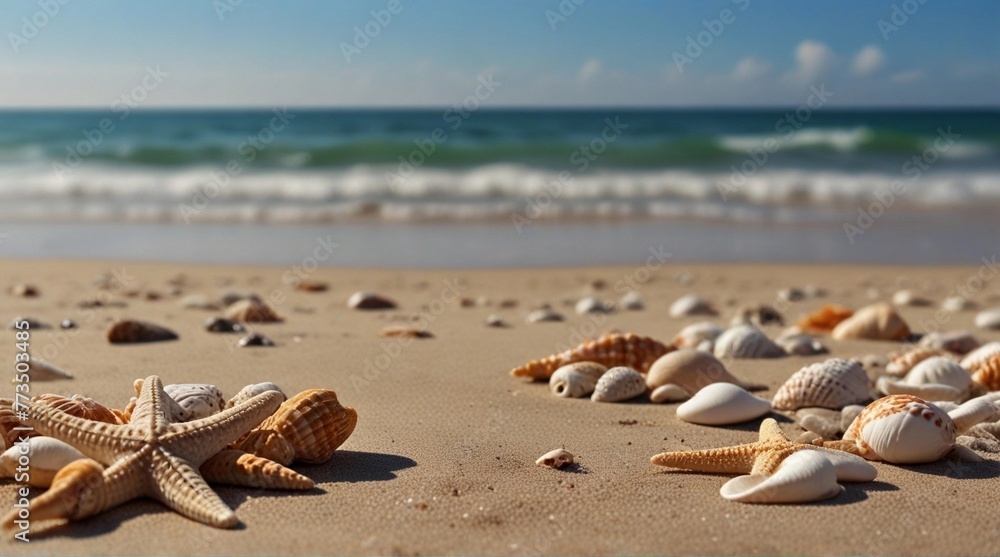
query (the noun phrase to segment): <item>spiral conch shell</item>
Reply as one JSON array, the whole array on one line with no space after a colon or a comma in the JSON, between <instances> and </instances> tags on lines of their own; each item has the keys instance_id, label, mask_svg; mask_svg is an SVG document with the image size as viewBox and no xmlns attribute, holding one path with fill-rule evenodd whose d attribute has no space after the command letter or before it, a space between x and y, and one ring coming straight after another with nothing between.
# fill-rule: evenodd
<instances>
[{"instance_id":1,"label":"spiral conch shell","mask_svg":"<svg viewBox=\"0 0 1000 557\"><path fill-rule=\"evenodd\" d=\"M16 444L7 449L0 457L0 477L14 478L20 465L19 459L24 456L26 464L25 468L28 473L27 482L33 487L49 487L54 477L64 466L76 460L86 458L80 451L66 443L50 437L37 436L27 439L26 444Z\"/></svg>"},{"instance_id":2,"label":"spiral conch shell","mask_svg":"<svg viewBox=\"0 0 1000 557\"><path fill-rule=\"evenodd\" d=\"M577 362L562 367L555 371L549 381L550 391L557 396L568 398L580 398L591 394L596 387L598 381L608 368L601 364L594 362Z\"/></svg>"},{"instance_id":3,"label":"spiral conch shell","mask_svg":"<svg viewBox=\"0 0 1000 557\"><path fill-rule=\"evenodd\" d=\"M255 454L287 466L293 461L312 464L325 462L352 433L357 423L357 412L352 408L340 404L334 391L326 389L311 389L300 393L283 403L275 413L231 447Z\"/></svg>"},{"instance_id":4,"label":"spiral conch shell","mask_svg":"<svg viewBox=\"0 0 1000 557\"><path fill-rule=\"evenodd\" d=\"M786 352L779 346L769 339L763 332L751 325L740 325L726 330L715 340L714 353L717 358L776 358L785 356Z\"/></svg>"},{"instance_id":5,"label":"spiral conch shell","mask_svg":"<svg viewBox=\"0 0 1000 557\"><path fill-rule=\"evenodd\" d=\"M933 356L919 362L910 370L901 382L887 377L880 378L877 384L879 390L884 394L908 394L920 397L926 400L946 401L957 401L962 399L969 391L972 382L972 378L967 371L956 362L947 357Z\"/></svg>"},{"instance_id":6,"label":"spiral conch shell","mask_svg":"<svg viewBox=\"0 0 1000 557\"><path fill-rule=\"evenodd\" d=\"M802 450L789 455L772 475L745 475L734 478L722 486L719 493L727 500L746 503L780 504L813 502L833 498L845 490L837 481L837 474L834 464L819 452L810 450Z\"/></svg>"},{"instance_id":7,"label":"spiral conch shell","mask_svg":"<svg viewBox=\"0 0 1000 557\"><path fill-rule=\"evenodd\" d=\"M744 382L731 374L720 361L711 354L691 348L686 348L663 355L650 367L646 379L646 384L653 392L667 385L673 385L682 390L673 399L690 397L708 385L715 383L730 383L747 390L756 390L762 387ZM686 396L678 397L682 391Z\"/></svg>"},{"instance_id":8,"label":"spiral conch shell","mask_svg":"<svg viewBox=\"0 0 1000 557\"><path fill-rule=\"evenodd\" d=\"M832 331L832 337L837 340L856 339L881 340L900 340L906 338L910 333L909 327L891 305L880 303L865 307L859 310L850 317L839 323Z\"/></svg>"},{"instance_id":9,"label":"spiral conch shell","mask_svg":"<svg viewBox=\"0 0 1000 557\"><path fill-rule=\"evenodd\" d=\"M172 398L183 411L180 421L184 422L201 419L222 411L226 403L220 389L214 385L206 384L172 384L164 387L164 391Z\"/></svg>"},{"instance_id":10,"label":"spiral conch shell","mask_svg":"<svg viewBox=\"0 0 1000 557\"><path fill-rule=\"evenodd\" d=\"M625 334L611 333L594 340L585 342L575 348L538 360L534 360L511 371L511 376L548 380L558 368L571 363L586 361L596 362L609 367L622 366L630 367L643 374L657 358L675 349L672 345L666 345L653 339L630 333Z\"/></svg>"},{"instance_id":11,"label":"spiral conch shell","mask_svg":"<svg viewBox=\"0 0 1000 557\"><path fill-rule=\"evenodd\" d=\"M79 395L74 395L67 397L54 394L44 394L33 397L33 401L45 402L55 408L75 417L117 425L123 423L113 410L104 406L90 398Z\"/></svg>"},{"instance_id":12,"label":"spiral conch shell","mask_svg":"<svg viewBox=\"0 0 1000 557\"><path fill-rule=\"evenodd\" d=\"M871 400L868 376L858 362L837 358L833 358L825 361L812 364L801 369L790 377L778 390L774 396L772 404L775 409L790 410L807 407L819 407L839 410L846 406L865 402Z\"/></svg>"}]
</instances>

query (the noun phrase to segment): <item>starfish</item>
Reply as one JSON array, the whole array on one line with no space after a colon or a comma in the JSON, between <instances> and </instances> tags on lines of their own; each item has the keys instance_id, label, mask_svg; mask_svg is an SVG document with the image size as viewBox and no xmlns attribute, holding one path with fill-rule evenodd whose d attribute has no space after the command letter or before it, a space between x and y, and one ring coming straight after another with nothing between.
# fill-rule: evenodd
<instances>
[{"instance_id":1,"label":"starfish","mask_svg":"<svg viewBox=\"0 0 1000 557\"><path fill-rule=\"evenodd\" d=\"M210 487L198 469L232 443L277 410L282 400L280 393L268 391L220 413L192 422L174 423L169 416L172 401L166 393L158 376L151 376L144 381L129 424L116 425L74 417L43 402L32 403L28 423L41 433L68 442L94 461L82 460L70 464L57 475L50 490L32 501L29 508L35 519L58 518L83 519L142 496L154 498L186 517L218 528L230 528L238 525L238 518ZM245 469L260 468L264 463L243 460ZM227 453L222 457L237 462L240 456ZM3 522L6 528L12 523L10 514Z\"/></svg>"},{"instance_id":2,"label":"starfish","mask_svg":"<svg viewBox=\"0 0 1000 557\"><path fill-rule=\"evenodd\" d=\"M761 423L758 442L729 447L697 451L672 452L659 454L651 458L652 464L700 472L732 474L771 475L788 456L800 450L813 450L822 452L835 466L839 481L871 481L878 472L861 457L843 451L821 447L817 445L791 442L783 433L775 420L769 417Z\"/></svg>"}]
</instances>

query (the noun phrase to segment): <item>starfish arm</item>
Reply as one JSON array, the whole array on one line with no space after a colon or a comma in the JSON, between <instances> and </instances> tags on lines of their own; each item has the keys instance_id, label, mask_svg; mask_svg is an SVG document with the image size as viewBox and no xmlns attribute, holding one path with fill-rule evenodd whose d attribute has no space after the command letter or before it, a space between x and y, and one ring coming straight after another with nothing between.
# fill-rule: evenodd
<instances>
[{"instance_id":1,"label":"starfish arm","mask_svg":"<svg viewBox=\"0 0 1000 557\"><path fill-rule=\"evenodd\" d=\"M784 460L797 449L789 447L782 449L765 451L760 453L755 460L750 475L762 475L769 476L773 474Z\"/></svg>"},{"instance_id":2,"label":"starfish arm","mask_svg":"<svg viewBox=\"0 0 1000 557\"><path fill-rule=\"evenodd\" d=\"M117 425L83 419L73 416L53 407L46 402L36 401L30 406L28 424L40 433L60 440L78 449L85 455L105 465L110 465L123 455L132 452L141 444L143 435L130 425Z\"/></svg>"},{"instance_id":3,"label":"starfish arm","mask_svg":"<svg viewBox=\"0 0 1000 557\"><path fill-rule=\"evenodd\" d=\"M182 459L161 448L154 454L152 470L155 485L151 486L152 496L177 512L193 520L218 528L231 528L236 526L239 521L235 513L224 503L199 474L198 470Z\"/></svg>"},{"instance_id":4,"label":"starfish arm","mask_svg":"<svg viewBox=\"0 0 1000 557\"><path fill-rule=\"evenodd\" d=\"M759 441L763 443L785 442L789 442L789 439L785 436L777 422L777 421L772 418L766 418L761 424L759 431Z\"/></svg>"},{"instance_id":5,"label":"starfish arm","mask_svg":"<svg viewBox=\"0 0 1000 557\"><path fill-rule=\"evenodd\" d=\"M196 421L173 424L169 425L169 432L165 437L166 443L173 447L184 447L184 457L196 466L201 464L258 425L269 416L274 413L281 404L283 396L275 391L268 391L225 411Z\"/></svg>"},{"instance_id":6,"label":"starfish arm","mask_svg":"<svg viewBox=\"0 0 1000 557\"><path fill-rule=\"evenodd\" d=\"M750 472L759 451L755 444L698 451L672 452L659 454L651 458L651 462L657 465L707 473L746 474Z\"/></svg>"}]
</instances>

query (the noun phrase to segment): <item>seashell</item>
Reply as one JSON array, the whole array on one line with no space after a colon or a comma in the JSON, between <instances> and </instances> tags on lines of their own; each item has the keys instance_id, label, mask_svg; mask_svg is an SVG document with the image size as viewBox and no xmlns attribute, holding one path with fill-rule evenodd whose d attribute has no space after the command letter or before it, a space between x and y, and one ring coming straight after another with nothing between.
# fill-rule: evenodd
<instances>
[{"instance_id":1,"label":"seashell","mask_svg":"<svg viewBox=\"0 0 1000 557\"><path fill-rule=\"evenodd\" d=\"M975 372L971 376L972 381L980 385L988 391L1000 391L1000 354L997 354L978 365Z\"/></svg>"},{"instance_id":2,"label":"seashell","mask_svg":"<svg viewBox=\"0 0 1000 557\"><path fill-rule=\"evenodd\" d=\"M8 291L12 296L29 298L30 297L36 297L39 295L39 291L36 286L28 284L21 283L10 287Z\"/></svg>"},{"instance_id":3,"label":"seashell","mask_svg":"<svg viewBox=\"0 0 1000 557\"><path fill-rule=\"evenodd\" d=\"M575 305L575 310L577 314L604 313L609 313L612 309L610 305L606 305L603 301L598 298L593 296L581 298Z\"/></svg>"},{"instance_id":4,"label":"seashell","mask_svg":"<svg viewBox=\"0 0 1000 557\"><path fill-rule=\"evenodd\" d=\"M730 326L734 327L745 324L760 326L775 324L781 326L785 324L782 316L777 310L772 307L764 305L757 306L745 306L739 309L734 317L730 320Z\"/></svg>"},{"instance_id":5,"label":"seashell","mask_svg":"<svg viewBox=\"0 0 1000 557\"><path fill-rule=\"evenodd\" d=\"M1000 341L994 341L983 345L975 349L969 353L960 361L960 365L973 374L977 371L980 366L994 356L1000 354Z\"/></svg>"},{"instance_id":6,"label":"seashell","mask_svg":"<svg viewBox=\"0 0 1000 557\"><path fill-rule=\"evenodd\" d=\"M486 318L485 324L490 327L499 328L505 328L510 326L500 315L492 314Z\"/></svg>"},{"instance_id":7,"label":"seashell","mask_svg":"<svg viewBox=\"0 0 1000 557\"><path fill-rule=\"evenodd\" d=\"M956 434L962 434L983 421L995 421L1000 411L1000 404L996 404L1000 399L1000 393L989 393L989 394L971 399L952 410L947 412L955 426Z\"/></svg>"},{"instance_id":8,"label":"seashell","mask_svg":"<svg viewBox=\"0 0 1000 557\"><path fill-rule=\"evenodd\" d=\"M810 355L825 354L829 351L821 342L806 334L801 334L780 338L774 342L789 355Z\"/></svg>"},{"instance_id":9,"label":"seashell","mask_svg":"<svg viewBox=\"0 0 1000 557\"><path fill-rule=\"evenodd\" d=\"M803 290L806 296L811 298L824 297L827 295L827 291L821 287L814 285L807 285Z\"/></svg>"},{"instance_id":10,"label":"seashell","mask_svg":"<svg viewBox=\"0 0 1000 557\"><path fill-rule=\"evenodd\" d=\"M403 325L390 325L379 329L378 336L383 337L419 338L421 339L434 338L434 335L424 328L415 327Z\"/></svg>"},{"instance_id":11,"label":"seashell","mask_svg":"<svg viewBox=\"0 0 1000 557\"><path fill-rule=\"evenodd\" d=\"M236 321L224 318L217 317L213 317L205 320L205 330L209 332L222 333L242 333L246 331L243 325Z\"/></svg>"},{"instance_id":12,"label":"seashell","mask_svg":"<svg viewBox=\"0 0 1000 557\"><path fill-rule=\"evenodd\" d=\"M693 395L691 399L680 405L676 411L677 417L687 422L704 425L727 425L745 422L756 419L768 413L772 407L769 401L758 398L739 386L729 383L714 383L704 387Z\"/></svg>"},{"instance_id":13,"label":"seashell","mask_svg":"<svg viewBox=\"0 0 1000 557\"><path fill-rule=\"evenodd\" d=\"M9 447L14 446L17 441L22 437L32 437L41 435L36 431L29 427L18 418L14 408L14 399L1 398L0 401L0 432L5 438L4 446ZM19 410L24 408L18 406Z\"/></svg>"},{"instance_id":14,"label":"seashell","mask_svg":"<svg viewBox=\"0 0 1000 557\"><path fill-rule=\"evenodd\" d=\"M797 325L802 331L816 333L829 333L839 324L853 315L853 311L847 307L833 304L827 304L817 311L807 316L798 322Z\"/></svg>"},{"instance_id":15,"label":"seashell","mask_svg":"<svg viewBox=\"0 0 1000 557\"><path fill-rule=\"evenodd\" d=\"M225 410L251 399L256 396L265 392L274 391L280 393L287 401L287 396L276 384L269 382L261 382L263 383L251 384L246 386L230 399L225 405Z\"/></svg>"},{"instance_id":16,"label":"seashell","mask_svg":"<svg viewBox=\"0 0 1000 557\"><path fill-rule=\"evenodd\" d=\"M806 407L818 407L838 410L848 405L862 403L871 399L869 391L869 378L858 362L837 358L832 358L825 361L812 364L804 367L794 374L778 389L773 398L772 405L777 410L793 410Z\"/></svg>"},{"instance_id":17,"label":"seashell","mask_svg":"<svg viewBox=\"0 0 1000 557\"><path fill-rule=\"evenodd\" d=\"M913 367L901 382L887 377L880 378L877 384L879 391L885 394L909 394L928 400L944 400L953 401L962 399L969 391L972 379L968 372L957 363L949 358L940 356L932 356L921 361Z\"/></svg>"},{"instance_id":18,"label":"seashell","mask_svg":"<svg viewBox=\"0 0 1000 557\"><path fill-rule=\"evenodd\" d=\"M8 329L15 330L22 329L25 327L24 323L27 323L27 329L30 330L50 329L51 327L47 324L34 318L28 317L23 317L19 316L12 320L8 326Z\"/></svg>"},{"instance_id":19,"label":"seashell","mask_svg":"<svg viewBox=\"0 0 1000 557\"><path fill-rule=\"evenodd\" d=\"M824 500L837 496L845 490L837 482L837 474L834 464L822 453L812 450L801 450L789 455L772 475L747 475L736 477L724 484L720 490L722 497L728 500L745 503L774 504L805 503Z\"/></svg>"},{"instance_id":20,"label":"seashell","mask_svg":"<svg viewBox=\"0 0 1000 557\"><path fill-rule=\"evenodd\" d=\"M377 310L396 309L397 305L393 300L370 292L360 291L353 294L347 301L347 307L360 310Z\"/></svg>"},{"instance_id":21,"label":"seashell","mask_svg":"<svg viewBox=\"0 0 1000 557\"><path fill-rule=\"evenodd\" d=\"M550 308L542 308L529 313L526 318L526 321L530 323L551 322L560 322L564 320L563 315Z\"/></svg>"},{"instance_id":22,"label":"seashell","mask_svg":"<svg viewBox=\"0 0 1000 557\"><path fill-rule=\"evenodd\" d=\"M536 460L536 465L556 469L560 469L566 466L573 464L574 460L574 456L564 449L556 449L543 455Z\"/></svg>"},{"instance_id":23,"label":"seashell","mask_svg":"<svg viewBox=\"0 0 1000 557\"><path fill-rule=\"evenodd\" d=\"M651 402L656 403L674 402L681 401L688 399L691 395L686 389L674 384L666 384L652 390L650 397Z\"/></svg>"},{"instance_id":24,"label":"seashell","mask_svg":"<svg viewBox=\"0 0 1000 557\"><path fill-rule=\"evenodd\" d=\"M179 421L186 422L201 419L217 413L224 409L226 402L220 389L214 385L208 384L172 384L164 387L164 391L176 402L183 412Z\"/></svg>"},{"instance_id":25,"label":"seashell","mask_svg":"<svg viewBox=\"0 0 1000 557\"><path fill-rule=\"evenodd\" d=\"M819 436L821 440L836 440L840 438L841 431L840 427L841 421L841 412L832 410L819 408L807 408L795 412L795 419L797 424L807 431Z\"/></svg>"},{"instance_id":26,"label":"seashell","mask_svg":"<svg viewBox=\"0 0 1000 557\"><path fill-rule=\"evenodd\" d=\"M892 305L903 307L927 307L934 303L930 300L920 296L911 290L905 289L896 292L893 296L892 301Z\"/></svg>"},{"instance_id":27,"label":"seashell","mask_svg":"<svg viewBox=\"0 0 1000 557\"><path fill-rule=\"evenodd\" d=\"M295 286L296 291L313 293L324 292L328 290L328 284L325 282L313 280L300 280Z\"/></svg>"},{"instance_id":28,"label":"seashell","mask_svg":"<svg viewBox=\"0 0 1000 557\"><path fill-rule=\"evenodd\" d=\"M891 395L880 399L867 406L852 423L844 435L844 442L853 443L852 451L869 460L881 460L898 464L912 464L936 461L949 452L955 443L956 435L955 426L951 418L938 407L912 395Z\"/></svg>"},{"instance_id":29,"label":"seashell","mask_svg":"<svg viewBox=\"0 0 1000 557\"><path fill-rule=\"evenodd\" d=\"M257 333L252 333L243 337L238 340L238 346L243 347L271 347L275 346L275 342L263 334Z\"/></svg>"},{"instance_id":30,"label":"seashell","mask_svg":"<svg viewBox=\"0 0 1000 557\"><path fill-rule=\"evenodd\" d=\"M33 397L32 401L46 402L51 406L70 415L89 420L118 425L125 423L110 409L90 398L80 395L74 395L67 397L54 394L44 394Z\"/></svg>"},{"instance_id":31,"label":"seashell","mask_svg":"<svg viewBox=\"0 0 1000 557\"><path fill-rule=\"evenodd\" d=\"M799 301L805 298L805 293L801 289L793 287L778 290L778 297L782 300L788 302L794 302Z\"/></svg>"},{"instance_id":32,"label":"seashell","mask_svg":"<svg viewBox=\"0 0 1000 557\"><path fill-rule=\"evenodd\" d=\"M550 378L549 383L550 391L557 396L569 398L581 398L591 394L595 389L598 381L608 368L601 364L594 362L576 362L557 369Z\"/></svg>"},{"instance_id":33,"label":"seashell","mask_svg":"<svg viewBox=\"0 0 1000 557\"><path fill-rule=\"evenodd\" d=\"M107 339L111 344L130 343L141 343L174 340L179 337L176 333L164 327L149 322L126 319L116 321L107 329Z\"/></svg>"},{"instance_id":34,"label":"seashell","mask_svg":"<svg viewBox=\"0 0 1000 557\"><path fill-rule=\"evenodd\" d=\"M193 309L214 311L220 309L220 307L217 303L213 302L206 296L198 294L192 294L184 297L177 303L182 307L188 309Z\"/></svg>"},{"instance_id":35,"label":"seashell","mask_svg":"<svg viewBox=\"0 0 1000 557\"><path fill-rule=\"evenodd\" d=\"M53 478L63 467L76 460L86 458L84 454L75 448L64 442L50 437L37 436L27 439L27 455L23 451L23 444L12 445L0 457L0 477L14 478L19 465L19 460L22 456L27 457L29 470L27 481L31 486L48 488L52 483Z\"/></svg>"},{"instance_id":36,"label":"seashell","mask_svg":"<svg viewBox=\"0 0 1000 557\"><path fill-rule=\"evenodd\" d=\"M717 312L708 301L696 295L689 294L683 296L675 301L669 308L669 315L672 317L681 317L701 315L717 315Z\"/></svg>"},{"instance_id":37,"label":"seashell","mask_svg":"<svg viewBox=\"0 0 1000 557\"><path fill-rule=\"evenodd\" d=\"M598 381L590 400L596 402L620 402L636 397L646 392L646 384L641 374L632 368L621 366L610 368Z\"/></svg>"},{"instance_id":38,"label":"seashell","mask_svg":"<svg viewBox=\"0 0 1000 557\"><path fill-rule=\"evenodd\" d=\"M947 298L942 302L941 307L942 310L950 312L958 312L976 309L977 305L976 303L962 296L952 296Z\"/></svg>"},{"instance_id":39,"label":"seashell","mask_svg":"<svg viewBox=\"0 0 1000 557\"><path fill-rule=\"evenodd\" d=\"M32 357L28 363L28 373L31 381L46 381L70 379L74 377L72 374L38 358Z\"/></svg>"},{"instance_id":40,"label":"seashell","mask_svg":"<svg viewBox=\"0 0 1000 557\"><path fill-rule=\"evenodd\" d=\"M65 319L60 322L60 329L65 330L74 329L78 328L76 322L70 319Z\"/></svg>"},{"instance_id":41,"label":"seashell","mask_svg":"<svg viewBox=\"0 0 1000 557\"><path fill-rule=\"evenodd\" d=\"M337 448L352 434L357 422L357 414L354 409L340 404L334 391L326 389L312 389L303 392L285 401L277 411L231 447L264 457L284 465L290 464L292 460L309 464L322 463L329 459ZM290 447L292 455L288 455Z\"/></svg>"},{"instance_id":42,"label":"seashell","mask_svg":"<svg viewBox=\"0 0 1000 557\"><path fill-rule=\"evenodd\" d=\"M69 463L52 477L50 490L38 495L31 502L30 515L32 521L41 521L92 516L108 505L109 500L115 497L121 497L121 492L110 493L103 476L104 466L89 458L82 458Z\"/></svg>"},{"instance_id":43,"label":"seashell","mask_svg":"<svg viewBox=\"0 0 1000 557\"><path fill-rule=\"evenodd\" d=\"M714 353L717 358L774 358L786 356L785 351L773 342L762 332L751 325L742 325L728 329L715 340Z\"/></svg>"},{"instance_id":44,"label":"seashell","mask_svg":"<svg viewBox=\"0 0 1000 557\"><path fill-rule=\"evenodd\" d=\"M645 305L640 295L635 291L630 291L625 293L620 300L619 304L623 309L633 311L644 310Z\"/></svg>"},{"instance_id":45,"label":"seashell","mask_svg":"<svg viewBox=\"0 0 1000 557\"><path fill-rule=\"evenodd\" d=\"M721 327L709 321L702 321L687 326L682 329L673 340L674 344L679 348L694 348L704 341L709 340L714 342L723 331Z\"/></svg>"},{"instance_id":46,"label":"seashell","mask_svg":"<svg viewBox=\"0 0 1000 557\"><path fill-rule=\"evenodd\" d=\"M298 490L309 490L315 486L313 480L271 460L241 451L232 449L225 449L210 458L201 465L199 470L205 480L211 483L260 488Z\"/></svg>"},{"instance_id":47,"label":"seashell","mask_svg":"<svg viewBox=\"0 0 1000 557\"><path fill-rule=\"evenodd\" d=\"M709 353L692 349L681 349L664 355L656 360L650 368L646 378L646 386L653 390L666 385L675 385L687 393L686 398L698 392L708 385L716 383L728 383L736 385L748 390L754 390L762 387L745 383L728 372L723 363Z\"/></svg>"},{"instance_id":48,"label":"seashell","mask_svg":"<svg viewBox=\"0 0 1000 557\"><path fill-rule=\"evenodd\" d=\"M905 376L911 369L922 361L929 358L939 356L946 356L947 352L942 350L918 347L904 351L891 353L889 356L889 361L886 365L885 369L888 374L899 377Z\"/></svg>"},{"instance_id":49,"label":"seashell","mask_svg":"<svg viewBox=\"0 0 1000 557\"><path fill-rule=\"evenodd\" d=\"M534 360L511 371L512 376L547 380L556 369L570 363L585 361L596 362L609 367L620 366L630 367L643 373L661 356L675 349L672 345L668 346L653 339L633 334L610 333L595 340L587 341L572 349L538 360Z\"/></svg>"},{"instance_id":50,"label":"seashell","mask_svg":"<svg viewBox=\"0 0 1000 557\"><path fill-rule=\"evenodd\" d=\"M253 298L245 298L228 305L225 311L225 316L232 320L247 323L266 323L283 322L282 318L276 314L272 308L260 300Z\"/></svg>"},{"instance_id":51,"label":"seashell","mask_svg":"<svg viewBox=\"0 0 1000 557\"><path fill-rule=\"evenodd\" d=\"M900 340L906 338L910 333L909 327L891 305L879 303L861 308L851 316L837 325L832 332L832 337L838 340L857 339L880 340Z\"/></svg>"},{"instance_id":52,"label":"seashell","mask_svg":"<svg viewBox=\"0 0 1000 557\"><path fill-rule=\"evenodd\" d=\"M865 407L864 405L848 405L841 409L840 431L845 432L848 430L851 424L857 417L860 413L864 411Z\"/></svg>"},{"instance_id":53,"label":"seashell","mask_svg":"<svg viewBox=\"0 0 1000 557\"><path fill-rule=\"evenodd\" d=\"M982 344L972 334L966 331L954 331L946 333L935 332L929 333L921 338L918 344L921 347L947 351L959 355L964 355L979 347Z\"/></svg>"},{"instance_id":54,"label":"seashell","mask_svg":"<svg viewBox=\"0 0 1000 557\"><path fill-rule=\"evenodd\" d=\"M1000 306L980 311L975 317L975 325L980 328L990 330L995 330L1000 329Z\"/></svg>"}]
</instances>

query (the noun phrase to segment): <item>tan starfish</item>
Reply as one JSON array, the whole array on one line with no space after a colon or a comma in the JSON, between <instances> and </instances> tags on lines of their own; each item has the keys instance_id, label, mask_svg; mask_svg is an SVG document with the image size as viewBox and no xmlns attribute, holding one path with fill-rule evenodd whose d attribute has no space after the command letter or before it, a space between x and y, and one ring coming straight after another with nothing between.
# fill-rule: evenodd
<instances>
[{"instance_id":1,"label":"tan starfish","mask_svg":"<svg viewBox=\"0 0 1000 557\"><path fill-rule=\"evenodd\" d=\"M659 454L651 458L652 464L700 472L733 474L772 475L784 459L795 452L802 450L812 450L821 451L834 465L837 471L838 481L871 481L878 472L862 458L843 451L825 448L816 445L792 442L783 433L775 420L769 417L761 423L758 442L729 447L697 451L671 452Z\"/></svg>"},{"instance_id":2,"label":"tan starfish","mask_svg":"<svg viewBox=\"0 0 1000 557\"><path fill-rule=\"evenodd\" d=\"M158 377L152 376L145 380L129 423L124 425L116 425L74 417L43 402L32 404L28 423L41 433L65 441L107 468L102 470L98 464L78 460L59 473L49 491L33 500L30 505L32 517L37 519L54 518L83 519L141 496L153 497L183 515L214 527L229 528L238 524L238 517L213 491L199 472L199 467L274 412L281 403L282 397L278 392L269 391L213 416L191 422L173 423L167 415L171 401ZM12 521L5 519L3 525L8 528Z\"/></svg>"}]
</instances>

